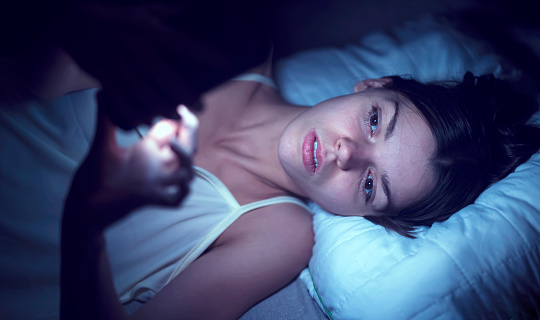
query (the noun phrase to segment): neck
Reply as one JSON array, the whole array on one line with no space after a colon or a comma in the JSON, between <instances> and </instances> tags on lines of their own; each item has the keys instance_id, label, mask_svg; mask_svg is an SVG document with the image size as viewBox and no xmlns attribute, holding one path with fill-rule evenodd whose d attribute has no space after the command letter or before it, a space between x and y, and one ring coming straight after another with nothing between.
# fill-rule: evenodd
<instances>
[{"instance_id":1,"label":"neck","mask_svg":"<svg viewBox=\"0 0 540 320\"><path fill-rule=\"evenodd\" d=\"M291 182L284 170L279 159L278 152L280 138L282 133L290 122L300 114L304 112L306 108L283 103L274 103L256 106L247 111L236 128L230 132L231 134L225 137L220 145L228 149L231 159L243 169L248 172L264 185L278 192L285 192L291 194L296 194L294 186Z\"/></svg>"}]
</instances>

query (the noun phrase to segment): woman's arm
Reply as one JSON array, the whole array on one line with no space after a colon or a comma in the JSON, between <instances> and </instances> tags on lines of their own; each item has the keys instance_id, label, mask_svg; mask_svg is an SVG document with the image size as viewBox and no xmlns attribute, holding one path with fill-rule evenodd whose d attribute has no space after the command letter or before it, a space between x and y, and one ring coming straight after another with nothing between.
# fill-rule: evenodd
<instances>
[{"instance_id":1,"label":"woman's arm","mask_svg":"<svg viewBox=\"0 0 540 320\"><path fill-rule=\"evenodd\" d=\"M60 311L61 319L126 319L127 317L117 297L105 248L105 243L103 235L97 232L90 232L74 220L78 213L66 210L63 214L69 217L63 219L61 253L62 251L61 274L61 306Z\"/></svg>"},{"instance_id":2,"label":"woman's arm","mask_svg":"<svg viewBox=\"0 0 540 320\"><path fill-rule=\"evenodd\" d=\"M217 241L215 247L194 262L151 300L132 316L136 319L236 319L252 306L291 281L308 264L313 244L313 234L311 217L303 208L289 204L281 204L260 209L246 214L233 223ZM121 195L108 194L82 200L77 190L94 187L79 185L88 181L85 173L90 162L85 162L78 172L66 204L62 226L61 303L61 314L63 319L122 319L126 317L116 294L106 253L101 219L113 213L111 209L117 212L124 210L126 204L113 200L122 199ZM134 205L134 199L129 199L128 204Z\"/></svg>"},{"instance_id":3,"label":"woman's arm","mask_svg":"<svg viewBox=\"0 0 540 320\"><path fill-rule=\"evenodd\" d=\"M147 137L136 144L127 148L119 148L115 139L115 129L100 109L98 113L98 123L96 135L89 154L75 175L65 205L62 219L61 240L61 317L68 319L123 319L125 315L116 295L106 254L103 233L106 228L139 207L150 204L177 206L188 193L188 183L192 176L189 156L194 148L194 134L197 124L192 122L188 125L166 120L160 122L151 129ZM183 119L195 117L187 112L187 108L183 107L179 109ZM180 144L171 141L177 134L180 138Z\"/></svg>"},{"instance_id":4,"label":"woman's arm","mask_svg":"<svg viewBox=\"0 0 540 320\"><path fill-rule=\"evenodd\" d=\"M311 215L303 208L290 204L278 204L256 210L245 214L229 227L217 241L213 248L194 262L174 279L153 298L133 314L134 319L216 319L237 319L252 306L283 287L295 278L308 263L312 253L313 241L313 233Z\"/></svg>"}]
</instances>

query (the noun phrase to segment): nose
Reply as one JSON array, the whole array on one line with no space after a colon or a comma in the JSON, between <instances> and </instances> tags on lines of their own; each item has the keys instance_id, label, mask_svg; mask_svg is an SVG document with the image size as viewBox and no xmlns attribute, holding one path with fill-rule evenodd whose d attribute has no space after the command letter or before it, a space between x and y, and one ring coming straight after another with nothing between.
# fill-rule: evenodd
<instances>
[{"instance_id":1,"label":"nose","mask_svg":"<svg viewBox=\"0 0 540 320\"><path fill-rule=\"evenodd\" d=\"M338 167L344 170L350 170L355 168L361 166L365 165L368 160L367 153L367 146L363 145L359 142L348 138L341 138L337 140L335 147L336 153L336 160Z\"/></svg>"}]
</instances>

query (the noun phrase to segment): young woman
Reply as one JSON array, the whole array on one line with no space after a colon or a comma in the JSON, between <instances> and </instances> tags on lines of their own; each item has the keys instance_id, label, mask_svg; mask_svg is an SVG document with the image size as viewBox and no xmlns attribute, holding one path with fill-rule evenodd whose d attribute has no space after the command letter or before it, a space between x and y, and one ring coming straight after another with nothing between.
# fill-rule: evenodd
<instances>
[{"instance_id":1,"label":"young woman","mask_svg":"<svg viewBox=\"0 0 540 320\"><path fill-rule=\"evenodd\" d=\"M161 259L154 253L136 258L130 254L121 254L126 245L133 245L133 250L150 250L151 237L162 238L169 233L162 245L179 247L164 255L160 265L136 272L124 268L130 274L137 273L144 284L125 285L125 299L132 299L146 291L159 292L133 316L144 318L151 316L197 318L236 318L252 305L291 281L306 265L310 257L313 240L310 215L302 200L310 198L338 215L381 215L389 208L400 208L419 199L431 189L435 181L429 162L436 146L428 124L405 97L383 88L391 79L364 80L356 88L357 94L335 98L312 108L293 106L282 100L275 88L256 81L230 81L205 95L202 99L206 111L199 114L198 149L192 160L196 167L192 193L180 207L162 212L156 208L145 209L115 226L109 236L112 243L110 257L115 265L149 259ZM177 172L187 164L176 161L169 140L178 131L173 122L162 123L151 130L148 138L124 150L115 145L114 132L107 123L106 115L100 115L96 139L88 157L75 177L64 214L62 233L62 311L77 309L85 315L90 309L109 314L121 305L115 300L107 269L104 232L111 224L142 204L165 204L169 195L169 185L181 184L176 192L183 193L185 177ZM251 77L271 77L269 64L250 71ZM160 136L157 128L170 127L170 133ZM81 308L77 297L84 297L89 306ZM170 261L169 253L176 257L177 261ZM94 186L86 185L93 176ZM94 305L103 305L103 310L95 309Z\"/></svg>"},{"instance_id":2,"label":"young woman","mask_svg":"<svg viewBox=\"0 0 540 320\"><path fill-rule=\"evenodd\" d=\"M188 137L192 132L183 122L165 121L155 126L143 140L127 148L117 147L112 126L101 110L95 141L91 151L75 177L66 204L62 229L62 313L63 317L120 318L125 316L113 285L112 273L118 278L115 284L123 302L133 299L149 301L131 316L137 318L235 319L257 302L291 281L309 261L313 240L310 215L302 201L310 199L334 214L363 216L407 236L413 236L414 225L428 225L442 220L474 200L489 184L502 178L537 151L540 143L538 128L526 126L525 121L536 108L535 102L508 90L500 81L490 76L477 78L468 72L463 83L453 87L426 85L396 77L365 80L356 85L352 94L327 100L311 108L291 105L281 99L275 87L266 84L271 76L271 66L268 62L238 79L227 82L203 96L204 112L197 114L199 121L197 151L190 160L195 166L190 195L178 206L187 191L189 159L183 149L195 149ZM171 210L147 205L173 205ZM177 134L183 143L170 142ZM182 108L183 119L192 117ZM511 108L518 100L520 111Z\"/></svg>"},{"instance_id":3,"label":"young woman","mask_svg":"<svg viewBox=\"0 0 540 320\"><path fill-rule=\"evenodd\" d=\"M426 85L397 77L363 80L356 85L352 94L327 100L312 108L289 105L271 84L271 65L268 61L239 78L227 82L203 95L204 112L198 113L198 144L194 144L195 127L186 108L180 108L181 121L166 120L155 125L145 138L128 147L118 147L111 115L117 123L131 111L117 110L109 97L113 92L105 82L97 103L110 102L100 107L96 135L89 154L75 175L65 206L62 224L61 311L62 318L121 319L126 317L120 301L140 300L147 303L129 317L144 319L236 319L253 305L291 281L308 263L313 243L311 220L305 201L310 199L334 214L363 216L401 234L413 237L414 225L428 225L444 219L472 201L491 183L504 177L539 149L539 129L524 124L536 107L535 102L510 91L499 81L488 76L477 78L467 73L463 83L453 87ZM154 112L134 109L140 122L149 122Z\"/></svg>"}]
</instances>

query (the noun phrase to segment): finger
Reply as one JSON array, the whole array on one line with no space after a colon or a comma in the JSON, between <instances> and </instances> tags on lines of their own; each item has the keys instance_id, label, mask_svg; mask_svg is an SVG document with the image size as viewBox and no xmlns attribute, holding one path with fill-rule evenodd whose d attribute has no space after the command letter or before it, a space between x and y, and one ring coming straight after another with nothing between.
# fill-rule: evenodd
<instances>
[{"instance_id":1,"label":"finger","mask_svg":"<svg viewBox=\"0 0 540 320\"><path fill-rule=\"evenodd\" d=\"M192 165L191 155L190 154L188 149L187 149L183 146L175 139L174 139L169 142L170 149L171 149L178 157L180 167L187 167Z\"/></svg>"},{"instance_id":2,"label":"finger","mask_svg":"<svg viewBox=\"0 0 540 320\"><path fill-rule=\"evenodd\" d=\"M180 183L188 182L192 180L194 176L194 172L191 166L187 167L183 167L171 173L162 179L161 181L164 187L165 186L176 185Z\"/></svg>"},{"instance_id":3,"label":"finger","mask_svg":"<svg viewBox=\"0 0 540 320\"><path fill-rule=\"evenodd\" d=\"M174 121L169 119L163 119L151 127L150 131L148 132L147 137L153 139L157 142L158 146L161 147L169 143L169 141L175 137L179 129L179 125L178 121Z\"/></svg>"},{"instance_id":4,"label":"finger","mask_svg":"<svg viewBox=\"0 0 540 320\"><path fill-rule=\"evenodd\" d=\"M182 121L184 125L185 126L189 129L191 130L195 130L198 128L199 122L197 117L184 105L180 104L177 108L177 110L178 114L182 117Z\"/></svg>"},{"instance_id":5,"label":"finger","mask_svg":"<svg viewBox=\"0 0 540 320\"><path fill-rule=\"evenodd\" d=\"M175 185L167 186L165 190L161 195L159 199L156 203L157 204L169 206L177 206L185 199L189 192L189 181L183 180Z\"/></svg>"},{"instance_id":6,"label":"finger","mask_svg":"<svg viewBox=\"0 0 540 320\"><path fill-rule=\"evenodd\" d=\"M189 193L190 188L189 187L189 182L185 181L184 181L177 185L179 186L178 187L177 192L170 197L169 200L170 205L175 206L179 205L187 196Z\"/></svg>"},{"instance_id":7,"label":"finger","mask_svg":"<svg viewBox=\"0 0 540 320\"><path fill-rule=\"evenodd\" d=\"M194 154L196 150L197 142L197 132L199 124L198 118L184 105L180 105L178 108L178 112L182 119L182 124L180 128L178 138L180 145L182 145L190 156Z\"/></svg>"}]
</instances>

